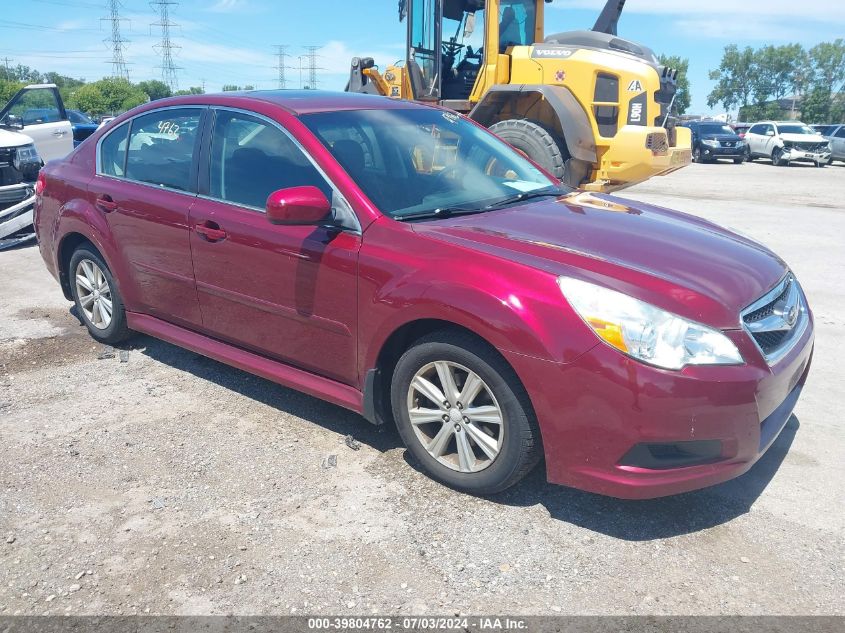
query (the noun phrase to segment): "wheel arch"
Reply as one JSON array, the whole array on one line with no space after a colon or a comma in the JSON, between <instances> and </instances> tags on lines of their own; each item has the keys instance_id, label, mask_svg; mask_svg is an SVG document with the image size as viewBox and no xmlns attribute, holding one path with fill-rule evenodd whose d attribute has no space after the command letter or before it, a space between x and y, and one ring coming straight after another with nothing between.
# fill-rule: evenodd
<instances>
[{"instance_id":1,"label":"wheel arch","mask_svg":"<svg viewBox=\"0 0 845 633\"><path fill-rule=\"evenodd\" d=\"M563 86L538 85L527 84L523 85L499 85L491 87L469 114L469 118L488 128L496 122L511 119L529 119L538 121L551 129L563 139L571 159L592 165L598 162L595 135L588 115L571 91Z\"/></svg>"},{"instance_id":2,"label":"wheel arch","mask_svg":"<svg viewBox=\"0 0 845 633\"><path fill-rule=\"evenodd\" d=\"M366 371L363 388L363 416L373 424L395 423L392 418L390 398L390 382L395 366L402 354L413 346L414 342L434 332L443 331L459 332L473 338L496 354L513 372L523 390L528 393L516 370L491 341L469 327L448 319L423 317L404 322L393 330L380 346L374 365Z\"/></svg>"}]
</instances>

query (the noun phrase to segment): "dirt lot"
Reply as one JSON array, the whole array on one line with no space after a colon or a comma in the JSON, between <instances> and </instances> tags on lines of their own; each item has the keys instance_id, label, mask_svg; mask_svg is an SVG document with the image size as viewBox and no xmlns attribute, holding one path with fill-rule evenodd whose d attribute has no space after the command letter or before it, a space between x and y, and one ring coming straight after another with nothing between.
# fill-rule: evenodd
<instances>
[{"instance_id":1,"label":"dirt lot","mask_svg":"<svg viewBox=\"0 0 845 633\"><path fill-rule=\"evenodd\" d=\"M74 317L34 247L0 253L0 613L197 614L415 613L626 614L842 614L845 454L842 411L845 389L838 353L845 348L845 166L776 168L763 164L694 165L670 177L654 180L624 194L709 217L769 244L792 265L808 293L818 321L815 365L795 415L769 453L746 476L712 489L657 501L625 502L548 485L537 470L524 484L492 500L467 497L433 483L409 464L394 430L373 428L356 415L144 336L120 351L94 344ZM357 452L344 444L348 433L363 444ZM336 455L337 467L323 467L329 455Z\"/></svg>"}]
</instances>

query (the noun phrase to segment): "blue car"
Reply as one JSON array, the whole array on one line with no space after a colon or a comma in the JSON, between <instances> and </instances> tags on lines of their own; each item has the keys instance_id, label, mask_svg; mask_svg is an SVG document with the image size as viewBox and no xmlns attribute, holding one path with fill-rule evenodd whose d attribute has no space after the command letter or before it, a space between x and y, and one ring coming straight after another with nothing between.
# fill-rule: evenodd
<instances>
[{"instance_id":1,"label":"blue car","mask_svg":"<svg viewBox=\"0 0 845 633\"><path fill-rule=\"evenodd\" d=\"M67 109L66 113L72 125L73 135L73 143L74 147L78 146L81 142L90 136L98 128L98 124L82 112L75 110Z\"/></svg>"}]
</instances>

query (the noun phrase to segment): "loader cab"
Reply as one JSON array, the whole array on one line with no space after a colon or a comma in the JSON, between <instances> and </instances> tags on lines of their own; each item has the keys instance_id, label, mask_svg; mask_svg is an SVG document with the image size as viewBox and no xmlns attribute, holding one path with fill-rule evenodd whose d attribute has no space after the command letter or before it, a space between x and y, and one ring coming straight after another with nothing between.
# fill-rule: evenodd
<instances>
[{"instance_id":1,"label":"loader cab","mask_svg":"<svg viewBox=\"0 0 845 633\"><path fill-rule=\"evenodd\" d=\"M469 101L477 82L485 80L485 75L502 76L495 68L501 62L499 56L513 46L533 44L538 36L538 21L542 16L542 0L408 0L400 5L400 18L407 14L408 33L407 69L414 100L440 102L459 111L469 110Z\"/></svg>"}]
</instances>

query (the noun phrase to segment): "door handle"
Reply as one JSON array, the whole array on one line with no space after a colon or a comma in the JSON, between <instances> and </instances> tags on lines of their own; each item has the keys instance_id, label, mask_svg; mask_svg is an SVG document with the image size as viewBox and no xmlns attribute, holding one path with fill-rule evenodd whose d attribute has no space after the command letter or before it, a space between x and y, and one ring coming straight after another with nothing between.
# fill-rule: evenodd
<instances>
[{"instance_id":1,"label":"door handle","mask_svg":"<svg viewBox=\"0 0 845 633\"><path fill-rule=\"evenodd\" d=\"M118 204L112 200L110 196L106 194L102 194L96 198L96 206L101 210L107 213L110 213L118 209Z\"/></svg>"},{"instance_id":2,"label":"door handle","mask_svg":"<svg viewBox=\"0 0 845 633\"><path fill-rule=\"evenodd\" d=\"M53 133L53 135L57 137L61 137L65 135L66 132L63 130L55 130Z\"/></svg>"},{"instance_id":3,"label":"door handle","mask_svg":"<svg viewBox=\"0 0 845 633\"><path fill-rule=\"evenodd\" d=\"M204 239L209 242L217 242L226 239L227 235L226 231L221 229L217 223L212 221L205 221L195 225L194 230Z\"/></svg>"}]
</instances>

